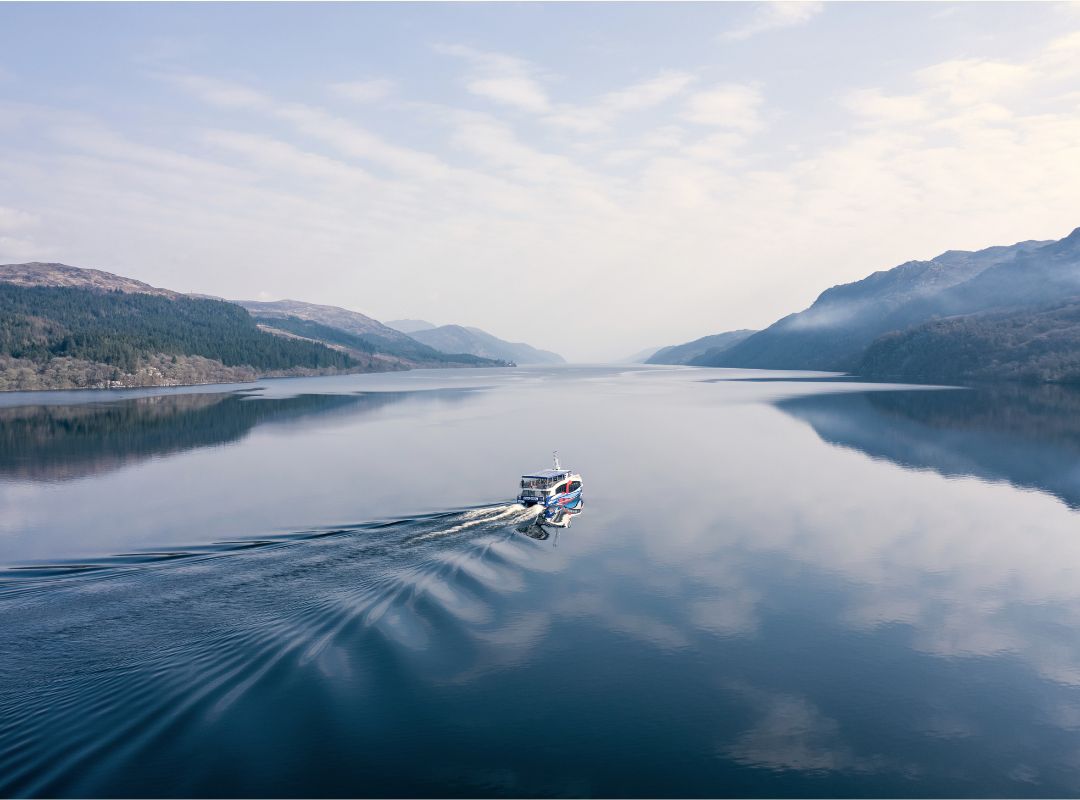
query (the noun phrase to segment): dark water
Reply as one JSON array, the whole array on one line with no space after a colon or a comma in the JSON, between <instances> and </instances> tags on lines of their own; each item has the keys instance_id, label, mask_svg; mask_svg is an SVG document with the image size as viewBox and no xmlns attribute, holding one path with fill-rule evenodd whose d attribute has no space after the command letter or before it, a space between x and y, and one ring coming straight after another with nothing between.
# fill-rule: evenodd
<instances>
[{"instance_id":1,"label":"dark water","mask_svg":"<svg viewBox=\"0 0 1080 800\"><path fill-rule=\"evenodd\" d=\"M0 795L9 796L786 796L1042 796L1080 793L1080 433L1080 394L1055 387L940 391L886 386L713 370L570 368L557 370L455 371L267 382L253 386L148 393L0 395ZM509 504L519 473L543 467L555 447L585 479L586 509L568 530L525 535L526 513Z\"/></svg>"}]
</instances>

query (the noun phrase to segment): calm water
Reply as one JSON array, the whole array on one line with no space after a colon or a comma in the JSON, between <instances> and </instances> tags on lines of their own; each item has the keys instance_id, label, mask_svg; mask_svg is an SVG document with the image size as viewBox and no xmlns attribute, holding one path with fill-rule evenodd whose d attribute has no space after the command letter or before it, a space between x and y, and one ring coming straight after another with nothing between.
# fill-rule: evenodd
<instances>
[{"instance_id":1,"label":"calm water","mask_svg":"<svg viewBox=\"0 0 1080 800\"><path fill-rule=\"evenodd\" d=\"M1058 389L939 390L867 385L790 374L681 369L570 368L435 372L285 381L156 393L0 395L0 796L721 795L1077 795L1080 779L1080 394ZM519 473L545 466L555 448L584 477L586 509L569 529L541 539L521 534L522 513L509 504Z\"/></svg>"}]
</instances>

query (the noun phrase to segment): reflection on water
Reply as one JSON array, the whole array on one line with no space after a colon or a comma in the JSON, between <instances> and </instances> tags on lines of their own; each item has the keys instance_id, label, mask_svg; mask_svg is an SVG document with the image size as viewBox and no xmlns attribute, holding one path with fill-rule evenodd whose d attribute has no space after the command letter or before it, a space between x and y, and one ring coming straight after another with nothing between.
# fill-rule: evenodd
<instances>
[{"instance_id":1,"label":"reflection on water","mask_svg":"<svg viewBox=\"0 0 1080 800\"><path fill-rule=\"evenodd\" d=\"M155 408L126 405L127 428L99 400L50 419L45 409L21 410L5 433L27 457L5 462L0 498L0 796L1070 796L1080 793L1080 514L1070 465L1078 459L1074 395L1060 390L926 391L813 380L738 381L747 373L704 370L583 368L312 379L288 384L295 397L258 399L224 394ZM522 469L556 446L589 478L589 510L568 530L534 525L536 511L511 503ZM422 394L408 389L478 385L486 391ZM36 480L65 473L65 453L82 480ZM126 469L85 469L125 457ZM558 431L530 426L558 416Z\"/></svg>"},{"instance_id":2,"label":"reflection on water","mask_svg":"<svg viewBox=\"0 0 1080 800\"><path fill-rule=\"evenodd\" d=\"M1006 481L1017 487L1035 489L1056 496L1072 508L1080 508L1080 388L1010 384L991 387L934 391L880 391L802 396L781 401L776 406L811 425L820 437L831 444L852 448L911 469L930 469L946 476L972 476L992 481Z\"/></svg>"},{"instance_id":3,"label":"reflection on water","mask_svg":"<svg viewBox=\"0 0 1080 800\"><path fill-rule=\"evenodd\" d=\"M371 392L351 394L302 394L294 397L262 398L250 391L219 393L169 394L73 405L29 405L0 408L0 478L37 481L61 481L108 472L139 461L195 449L236 442L262 424L295 425L312 419L372 412L407 399L448 399L461 396L461 391L445 390L421 392Z\"/></svg>"}]
</instances>

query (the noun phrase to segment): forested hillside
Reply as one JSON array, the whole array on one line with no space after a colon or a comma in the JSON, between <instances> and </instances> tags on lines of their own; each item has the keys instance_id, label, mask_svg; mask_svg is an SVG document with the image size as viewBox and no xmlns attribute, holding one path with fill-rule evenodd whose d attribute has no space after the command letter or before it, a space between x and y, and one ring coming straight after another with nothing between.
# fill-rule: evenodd
<instances>
[{"instance_id":1,"label":"forested hillside","mask_svg":"<svg viewBox=\"0 0 1080 800\"><path fill-rule=\"evenodd\" d=\"M1035 382L1080 383L1080 298L1041 308L967 315L938 320L878 338L867 350L856 370L859 374L884 379L942 382L999 379Z\"/></svg>"},{"instance_id":2,"label":"forested hillside","mask_svg":"<svg viewBox=\"0 0 1080 800\"><path fill-rule=\"evenodd\" d=\"M249 379L264 374L310 374L354 368L358 363L348 355L313 342L274 336L260 330L245 309L223 301L55 286L26 286L0 282L0 389L65 388Z\"/></svg>"}]
</instances>

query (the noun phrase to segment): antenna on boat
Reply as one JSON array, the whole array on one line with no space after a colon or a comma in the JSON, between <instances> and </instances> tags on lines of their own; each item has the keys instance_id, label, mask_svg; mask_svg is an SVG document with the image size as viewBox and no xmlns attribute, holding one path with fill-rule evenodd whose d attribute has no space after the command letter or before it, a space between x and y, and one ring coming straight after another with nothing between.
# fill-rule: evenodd
<instances>
[{"instance_id":1,"label":"antenna on boat","mask_svg":"<svg viewBox=\"0 0 1080 800\"><path fill-rule=\"evenodd\" d=\"M557 470L562 470L559 462L558 454L558 450L553 451L554 469Z\"/></svg>"}]
</instances>

